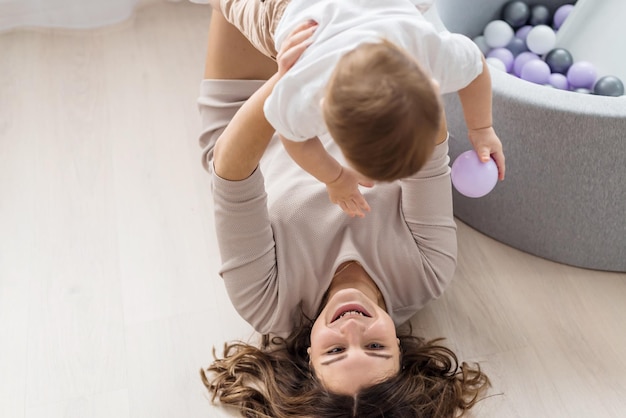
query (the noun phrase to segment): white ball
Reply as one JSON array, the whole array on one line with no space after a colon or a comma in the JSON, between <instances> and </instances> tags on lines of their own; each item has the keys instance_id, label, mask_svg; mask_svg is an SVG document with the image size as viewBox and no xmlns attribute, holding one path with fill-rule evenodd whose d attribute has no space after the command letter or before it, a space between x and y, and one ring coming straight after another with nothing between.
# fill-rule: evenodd
<instances>
[{"instance_id":1,"label":"white ball","mask_svg":"<svg viewBox=\"0 0 626 418\"><path fill-rule=\"evenodd\" d=\"M487 65L488 64L492 67L507 73L505 63L501 60L497 58L493 57L490 57L486 58Z\"/></svg>"},{"instance_id":2,"label":"white ball","mask_svg":"<svg viewBox=\"0 0 626 418\"><path fill-rule=\"evenodd\" d=\"M485 28L483 32L485 38L485 42L492 48L505 47L510 42L514 35L514 32L511 26L506 22L502 20L495 20L488 23Z\"/></svg>"},{"instance_id":3,"label":"white ball","mask_svg":"<svg viewBox=\"0 0 626 418\"><path fill-rule=\"evenodd\" d=\"M555 48L556 41L556 34L553 29L546 25L537 25L530 30L526 39L526 43L529 50L539 55L545 54Z\"/></svg>"}]
</instances>

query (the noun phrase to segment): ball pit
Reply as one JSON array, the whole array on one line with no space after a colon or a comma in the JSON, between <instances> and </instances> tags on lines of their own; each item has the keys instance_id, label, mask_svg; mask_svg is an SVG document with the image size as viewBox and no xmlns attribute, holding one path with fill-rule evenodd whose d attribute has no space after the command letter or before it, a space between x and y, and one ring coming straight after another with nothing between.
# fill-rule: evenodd
<instances>
[{"instance_id":1,"label":"ball pit","mask_svg":"<svg viewBox=\"0 0 626 418\"><path fill-rule=\"evenodd\" d=\"M502 60L504 67L494 60L488 62L496 69L510 73L530 82L555 87L550 78L560 80L560 77L551 77L545 74L545 66L536 62L530 63L525 77L522 68L530 59L514 68L508 55L515 57L523 52L529 52L549 64L550 73L566 74L566 70L574 65L573 73L567 87L570 91L615 96L620 88L594 88L595 82L599 79L597 70L590 61L574 62L572 54L566 48L555 48L557 41L557 32L575 8L575 4L565 4L560 6L553 12L544 4L531 4L518 0L510 0L501 7L499 17L487 23L481 35L474 37L476 43L487 57ZM621 83L621 80L613 75L609 75L611 82ZM504 53L503 49L507 50L510 54Z\"/></svg>"},{"instance_id":2,"label":"ball pit","mask_svg":"<svg viewBox=\"0 0 626 418\"><path fill-rule=\"evenodd\" d=\"M551 74L548 82L553 88L525 81L515 76L521 69L518 61L544 60L540 57L523 57L525 50L516 54L511 73L491 68L494 126L504 145L507 162L506 179L487 195L478 199L470 198L454 191L455 215L462 221L488 236L520 250L554 261L585 268L626 272L626 96L610 97L595 94L583 94L561 89L567 80L565 68ZM501 12L506 0L474 0L470 9L465 0L437 0L436 5L443 24L451 31L463 33L473 39L482 34L486 25L493 20L504 20ZM471 148L460 103L455 93L444 96L450 134L450 157L454 161L457 156ZM552 14L552 27L568 28L567 18L572 1L542 0ZM624 85L603 77L612 75L598 73L597 87L620 92ZM604 45L609 52L624 48L613 44L620 38L613 38L608 41L593 41L597 45ZM517 38L524 39L533 27L522 26L513 29ZM560 57L559 64L569 69L567 59ZM590 93L592 88L574 88Z\"/></svg>"}]
</instances>

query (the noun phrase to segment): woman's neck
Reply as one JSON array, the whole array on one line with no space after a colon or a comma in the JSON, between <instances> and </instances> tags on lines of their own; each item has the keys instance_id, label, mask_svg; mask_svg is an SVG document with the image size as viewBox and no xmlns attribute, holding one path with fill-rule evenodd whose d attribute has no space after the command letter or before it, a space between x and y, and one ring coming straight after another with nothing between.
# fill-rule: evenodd
<instances>
[{"instance_id":1,"label":"woman's neck","mask_svg":"<svg viewBox=\"0 0 626 418\"><path fill-rule=\"evenodd\" d=\"M383 297L378 287L358 261L351 260L343 263L337 268L336 272L331 281L328 291L328 298L332 297L337 291L350 288L358 289L375 302L386 311L386 305Z\"/></svg>"}]
</instances>

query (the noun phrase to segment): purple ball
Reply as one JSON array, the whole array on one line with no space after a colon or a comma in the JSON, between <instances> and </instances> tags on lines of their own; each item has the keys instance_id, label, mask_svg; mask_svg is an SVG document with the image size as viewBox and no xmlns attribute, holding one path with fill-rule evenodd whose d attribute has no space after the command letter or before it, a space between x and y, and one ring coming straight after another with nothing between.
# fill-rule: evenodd
<instances>
[{"instance_id":1,"label":"purple ball","mask_svg":"<svg viewBox=\"0 0 626 418\"><path fill-rule=\"evenodd\" d=\"M487 58L496 58L503 62L505 66L506 72L510 73L513 67L514 59L513 53L509 49L505 48L494 48L487 54Z\"/></svg>"},{"instance_id":2,"label":"purple ball","mask_svg":"<svg viewBox=\"0 0 626 418\"><path fill-rule=\"evenodd\" d=\"M559 7L555 12L553 18L553 26L555 30L558 30L562 25L574 8L574 5L566 4Z\"/></svg>"},{"instance_id":3,"label":"purple ball","mask_svg":"<svg viewBox=\"0 0 626 418\"><path fill-rule=\"evenodd\" d=\"M539 56L531 52L522 52L515 58L513 68L513 74L520 78L523 66L527 63L532 60L540 60Z\"/></svg>"},{"instance_id":4,"label":"purple ball","mask_svg":"<svg viewBox=\"0 0 626 418\"><path fill-rule=\"evenodd\" d=\"M594 66L590 62L584 61L579 61L572 64L567 72L567 78L569 83L572 88L577 89L579 88L592 89L597 77L597 72Z\"/></svg>"},{"instance_id":5,"label":"purple ball","mask_svg":"<svg viewBox=\"0 0 626 418\"><path fill-rule=\"evenodd\" d=\"M562 74L558 73L554 73L549 76L549 78L548 83L555 88L562 90L569 90L569 84L566 76Z\"/></svg>"},{"instance_id":6,"label":"purple ball","mask_svg":"<svg viewBox=\"0 0 626 418\"><path fill-rule=\"evenodd\" d=\"M494 160L492 159L485 163L481 162L477 154L473 149L460 154L453 163L451 169L451 178L454 186L458 192L468 197L475 198L481 197L489 193L495 186L498 180L498 169Z\"/></svg>"},{"instance_id":7,"label":"purple ball","mask_svg":"<svg viewBox=\"0 0 626 418\"><path fill-rule=\"evenodd\" d=\"M532 30L533 26L529 25L525 25L527 26L523 26L516 31L514 36L520 39L522 39L525 43L528 33Z\"/></svg>"},{"instance_id":8,"label":"purple ball","mask_svg":"<svg viewBox=\"0 0 626 418\"><path fill-rule=\"evenodd\" d=\"M548 65L544 61L537 59L539 60L531 60L525 64L522 68L520 77L525 80L541 85L548 84L550 75L550 69Z\"/></svg>"}]
</instances>

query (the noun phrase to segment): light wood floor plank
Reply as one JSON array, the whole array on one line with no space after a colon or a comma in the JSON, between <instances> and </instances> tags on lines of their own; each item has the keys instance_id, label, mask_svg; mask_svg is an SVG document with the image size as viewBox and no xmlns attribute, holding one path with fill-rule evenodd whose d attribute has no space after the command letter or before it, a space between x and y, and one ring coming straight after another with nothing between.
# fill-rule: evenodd
<instances>
[{"instance_id":1,"label":"light wood floor plank","mask_svg":"<svg viewBox=\"0 0 626 418\"><path fill-rule=\"evenodd\" d=\"M219 256L215 241L208 178L201 168L196 138L200 123L195 102L203 67L210 10L205 6L165 2L141 8L131 20L108 28L86 31L52 30L25 30L0 34L0 294L0 416L12 418L69 417L117 418L230 417L234 414L211 406L197 371L211 361L211 348L231 339L257 340L248 325L236 315L218 276ZM491 395L478 405L472 416L493 418L562 417L622 417L626 408L626 275L573 268L523 253L494 241L459 221L459 264L455 279L445 294L413 318L414 332L430 338L443 336L462 360L479 362L493 380Z\"/></svg>"}]
</instances>

